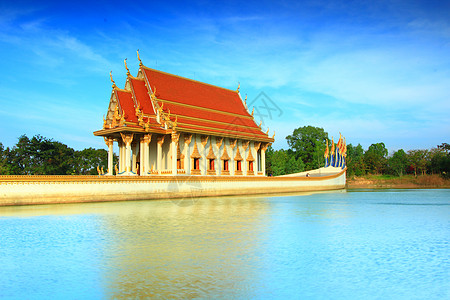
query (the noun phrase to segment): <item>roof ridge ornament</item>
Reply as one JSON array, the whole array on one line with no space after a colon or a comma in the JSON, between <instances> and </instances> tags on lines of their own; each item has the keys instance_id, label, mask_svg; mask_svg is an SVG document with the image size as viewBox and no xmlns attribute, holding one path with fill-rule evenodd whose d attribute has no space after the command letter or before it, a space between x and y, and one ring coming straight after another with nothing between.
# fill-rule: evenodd
<instances>
[{"instance_id":1,"label":"roof ridge ornament","mask_svg":"<svg viewBox=\"0 0 450 300\"><path fill-rule=\"evenodd\" d=\"M127 75L130 75L130 72L127 66L127 58L125 58L124 61L125 67L127 71Z\"/></svg>"},{"instance_id":2,"label":"roof ridge ornament","mask_svg":"<svg viewBox=\"0 0 450 300\"><path fill-rule=\"evenodd\" d=\"M113 81L112 75L112 71L110 71L110 79L113 84L112 86L113 88L117 88L117 87L114 80Z\"/></svg>"},{"instance_id":3,"label":"roof ridge ornament","mask_svg":"<svg viewBox=\"0 0 450 300\"><path fill-rule=\"evenodd\" d=\"M143 64L140 58L139 51L139 49L137 49L137 57L139 61L139 65L142 66L143 66Z\"/></svg>"},{"instance_id":4,"label":"roof ridge ornament","mask_svg":"<svg viewBox=\"0 0 450 300\"><path fill-rule=\"evenodd\" d=\"M238 86L236 92L240 93L239 92L240 86L240 82L238 82Z\"/></svg>"}]
</instances>

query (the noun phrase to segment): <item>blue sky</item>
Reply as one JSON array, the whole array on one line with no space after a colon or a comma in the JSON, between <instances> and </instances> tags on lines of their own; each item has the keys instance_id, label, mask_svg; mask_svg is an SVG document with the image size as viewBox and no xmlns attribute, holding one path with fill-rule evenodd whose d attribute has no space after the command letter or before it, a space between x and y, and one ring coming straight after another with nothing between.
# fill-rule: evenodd
<instances>
[{"instance_id":1,"label":"blue sky","mask_svg":"<svg viewBox=\"0 0 450 300\"><path fill-rule=\"evenodd\" d=\"M139 69L135 50L139 49L145 66L236 90L239 82L241 95L260 108L258 118L271 133L276 132L274 148L288 148L285 139L296 128L307 125L322 127L335 139L341 131L348 143L361 144L366 148L373 143L384 142L389 150L431 148L450 139L450 1L232 1L225 4L205 1L137 3L133 2L95 1L77 3L11 1L0 4L0 123L0 141L6 146L13 146L21 134L33 135L38 134L60 141L76 149L105 147L103 139L93 136L92 132L101 128L111 93L110 70L118 86L123 87L126 73L123 62L126 57L132 75ZM280 110L270 116L261 107L261 91L267 96L266 102Z\"/></svg>"}]
</instances>

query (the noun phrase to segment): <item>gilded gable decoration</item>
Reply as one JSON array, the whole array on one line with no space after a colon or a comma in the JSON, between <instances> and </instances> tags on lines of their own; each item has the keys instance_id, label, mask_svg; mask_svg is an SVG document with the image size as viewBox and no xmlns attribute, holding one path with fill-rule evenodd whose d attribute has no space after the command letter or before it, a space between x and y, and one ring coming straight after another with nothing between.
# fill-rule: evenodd
<instances>
[{"instance_id":1,"label":"gilded gable decoration","mask_svg":"<svg viewBox=\"0 0 450 300\"><path fill-rule=\"evenodd\" d=\"M220 159L223 160L230 160L230 158L227 152L227 148L225 145L223 153Z\"/></svg>"},{"instance_id":2,"label":"gilded gable decoration","mask_svg":"<svg viewBox=\"0 0 450 300\"><path fill-rule=\"evenodd\" d=\"M117 88L117 87L114 80L113 79L112 75L112 71L110 71L110 79L112 83L112 88Z\"/></svg>"},{"instance_id":3,"label":"gilded gable decoration","mask_svg":"<svg viewBox=\"0 0 450 300\"><path fill-rule=\"evenodd\" d=\"M251 148L248 155L248 156L246 160L249 161L254 161L254 157L253 159Z\"/></svg>"},{"instance_id":4,"label":"gilded gable decoration","mask_svg":"<svg viewBox=\"0 0 450 300\"><path fill-rule=\"evenodd\" d=\"M194 139L194 147L192 155L191 153L191 158L201 158L201 156L198 150L197 143Z\"/></svg>"},{"instance_id":5,"label":"gilded gable decoration","mask_svg":"<svg viewBox=\"0 0 450 300\"><path fill-rule=\"evenodd\" d=\"M240 147L237 147L237 151L234 159L236 161L242 161L243 159L240 153L239 148Z\"/></svg>"},{"instance_id":6,"label":"gilded gable decoration","mask_svg":"<svg viewBox=\"0 0 450 300\"><path fill-rule=\"evenodd\" d=\"M131 75L131 74L127 66L127 58L125 58L124 61L125 68L127 71L127 75Z\"/></svg>"},{"instance_id":7,"label":"gilded gable decoration","mask_svg":"<svg viewBox=\"0 0 450 300\"><path fill-rule=\"evenodd\" d=\"M208 159L216 159L216 155L215 157L212 147L212 143L210 143L209 146L209 151L206 157Z\"/></svg>"}]
</instances>

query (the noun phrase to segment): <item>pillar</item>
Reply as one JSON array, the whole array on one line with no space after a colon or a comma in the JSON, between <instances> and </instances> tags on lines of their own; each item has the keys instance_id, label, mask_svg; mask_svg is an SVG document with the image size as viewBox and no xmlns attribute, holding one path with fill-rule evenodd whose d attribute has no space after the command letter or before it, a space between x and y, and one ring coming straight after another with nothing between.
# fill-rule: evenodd
<instances>
[{"instance_id":1,"label":"pillar","mask_svg":"<svg viewBox=\"0 0 450 300\"><path fill-rule=\"evenodd\" d=\"M249 146L249 141L244 142L243 140L242 142L243 150L243 156L241 153L241 155L243 159L241 163L241 165L242 171L244 176L248 175L248 164L247 157L248 157L247 148L250 152L251 150Z\"/></svg>"},{"instance_id":2,"label":"pillar","mask_svg":"<svg viewBox=\"0 0 450 300\"><path fill-rule=\"evenodd\" d=\"M172 132L171 150L172 156L171 166L172 170L172 175L177 175L177 147L179 139L180 134L175 133L177 132Z\"/></svg>"},{"instance_id":3,"label":"pillar","mask_svg":"<svg viewBox=\"0 0 450 300\"><path fill-rule=\"evenodd\" d=\"M190 175L191 171L191 156L190 158L191 153L190 149L190 145L192 138L192 134L184 134L184 140L185 144L184 155L185 155L184 162L184 168L186 172L186 174Z\"/></svg>"},{"instance_id":4,"label":"pillar","mask_svg":"<svg viewBox=\"0 0 450 300\"><path fill-rule=\"evenodd\" d=\"M159 136L157 139L157 161L156 165L157 165L158 174L161 175L162 165L162 145L164 142L165 136L163 135L164 136Z\"/></svg>"},{"instance_id":5,"label":"pillar","mask_svg":"<svg viewBox=\"0 0 450 300\"><path fill-rule=\"evenodd\" d=\"M142 165L141 175L147 175L151 168L150 167L150 150L149 150L152 134L145 134L143 138L143 148L141 148L141 150L143 153L143 161L141 156L141 167Z\"/></svg>"},{"instance_id":6,"label":"pillar","mask_svg":"<svg viewBox=\"0 0 450 300\"><path fill-rule=\"evenodd\" d=\"M131 145L134 135L135 134L125 134L121 133L122 139L125 145L125 152L124 156L125 164L125 171L124 175L130 175L131 169Z\"/></svg>"},{"instance_id":7,"label":"pillar","mask_svg":"<svg viewBox=\"0 0 450 300\"><path fill-rule=\"evenodd\" d=\"M261 160L263 176L267 175L266 174L266 168L265 151L268 149L266 148L270 145L267 143L261 146Z\"/></svg>"},{"instance_id":8,"label":"pillar","mask_svg":"<svg viewBox=\"0 0 450 300\"><path fill-rule=\"evenodd\" d=\"M108 159L107 174L104 175L113 175L113 139L112 139L108 137L104 137L105 144L108 146Z\"/></svg>"},{"instance_id":9,"label":"pillar","mask_svg":"<svg viewBox=\"0 0 450 300\"><path fill-rule=\"evenodd\" d=\"M230 138L229 142L230 148L231 149L230 153L231 153L229 165L230 175L233 176L235 175L236 166L235 165L235 148L237 144L237 140L231 140Z\"/></svg>"},{"instance_id":10,"label":"pillar","mask_svg":"<svg viewBox=\"0 0 450 300\"><path fill-rule=\"evenodd\" d=\"M132 147L132 154L131 167L131 171L136 174L138 173L137 168L137 154L139 150L139 147L140 141L136 141L138 142L135 142L134 147Z\"/></svg>"},{"instance_id":11,"label":"pillar","mask_svg":"<svg viewBox=\"0 0 450 300\"><path fill-rule=\"evenodd\" d=\"M141 136L139 145L140 149L139 151L140 155L140 161L139 174L142 176L146 174L144 174L145 170L145 154L144 137L142 137Z\"/></svg>"},{"instance_id":12,"label":"pillar","mask_svg":"<svg viewBox=\"0 0 450 300\"><path fill-rule=\"evenodd\" d=\"M206 146L208 142L209 136L202 136L201 139L201 144L203 145L202 158L201 158L203 161L203 171L201 167L200 167L202 176L203 175L207 175L208 165L208 161L206 157L207 155L207 148Z\"/></svg>"}]
</instances>

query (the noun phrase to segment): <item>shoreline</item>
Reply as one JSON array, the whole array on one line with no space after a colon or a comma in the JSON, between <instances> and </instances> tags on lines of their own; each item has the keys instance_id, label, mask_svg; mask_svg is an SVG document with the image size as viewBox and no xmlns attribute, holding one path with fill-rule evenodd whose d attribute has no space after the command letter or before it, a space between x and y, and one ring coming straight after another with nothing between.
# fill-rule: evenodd
<instances>
[{"instance_id":1,"label":"shoreline","mask_svg":"<svg viewBox=\"0 0 450 300\"><path fill-rule=\"evenodd\" d=\"M346 188L349 189L450 189L450 179L445 179L437 175L422 175L415 177L411 175L407 175L400 177L386 177L378 175L369 175L367 176L347 178Z\"/></svg>"}]
</instances>

